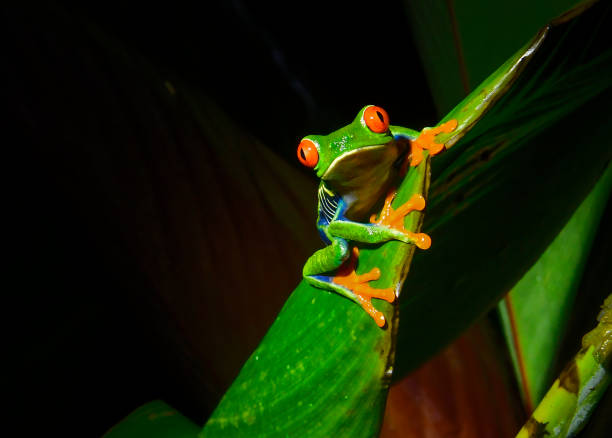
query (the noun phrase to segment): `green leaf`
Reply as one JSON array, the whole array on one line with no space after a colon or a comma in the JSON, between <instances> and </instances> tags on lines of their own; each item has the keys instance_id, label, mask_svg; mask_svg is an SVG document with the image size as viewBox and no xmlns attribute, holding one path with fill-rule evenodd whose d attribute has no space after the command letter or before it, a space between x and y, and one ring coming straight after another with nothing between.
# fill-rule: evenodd
<instances>
[{"instance_id":1,"label":"green leaf","mask_svg":"<svg viewBox=\"0 0 612 438\"><path fill-rule=\"evenodd\" d=\"M511 352L517 378L521 385L524 399L530 413L544 395L550 382L562 339L562 334L574 308L573 303L600 221L612 190L612 168L610 164L605 173L589 195L582 203L562 230L544 252L538 260L513 288L505 301L499 307L502 314L506 338Z\"/></svg>"},{"instance_id":2,"label":"green leaf","mask_svg":"<svg viewBox=\"0 0 612 438\"><path fill-rule=\"evenodd\" d=\"M375 436L379 430L392 371L394 355L393 335L397 326L397 306L382 302L375 303L386 315L389 327L381 330L358 305L337 294L314 288L303 280L290 297L260 345L249 359L203 429L201 437L234 436L280 437L292 436L309 437L336 436L365 437ZM406 275L415 246L396 242L389 242L379 247L360 248L358 272L366 272L375 266L380 268L382 275L375 287L394 287L397 291ZM399 188L395 201L399 206L416 193L426 194L429 180L429 158L418 166L410 169ZM414 211L407 216L405 228L417 233L422 221L422 213Z\"/></svg>"},{"instance_id":3,"label":"green leaf","mask_svg":"<svg viewBox=\"0 0 612 438\"><path fill-rule=\"evenodd\" d=\"M195 438L199 430L198 426L162 401L156 400L139 407L102 436L106 438Z\"/></svg>"},{"instance_id":4,"label":"green leaf","mask_svg":"<svg viewBox=\"0 0 612 438\"><path fill-rule=\"evenodd\" d=\"M402 320L399 333L396 369L398 377L413 369L449 342L495 304L524 274L555 237L597 181L612 156L609 133L612 74L612 50L609 45L610 24L609 3L600 2L582 12L584 7L565 15L543 30L520 53L534 51L506 92L448 152L433 159L432 170L434 176L423 230L431 234L433 243L430 251L417 253L411 274L400 303ZM506 70L502 69L464 100L451 114L469 113L478 106L476 95L488 100L490 84L497 79L503 81Z\"/></svg>"},{"instance_id":5,"label":"green leaf","mask_svg":"<svg viewBox=\"0 0 612 438\"><path fill-rule=\"evenodd\" d=\"M450 1L446 0L404 0L415 38L439 114L445 114L494 70L508 59L546 23L579 2L579 0L543 0L536 2L525 0L486 2L475 0Z\"/></svg>"}]
</instances>

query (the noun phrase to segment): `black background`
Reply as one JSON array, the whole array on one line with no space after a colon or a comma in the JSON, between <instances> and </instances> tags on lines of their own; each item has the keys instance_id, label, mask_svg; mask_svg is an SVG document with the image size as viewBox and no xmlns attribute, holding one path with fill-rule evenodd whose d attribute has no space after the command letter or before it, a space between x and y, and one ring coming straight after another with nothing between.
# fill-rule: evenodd
<instances>
[{"instance_id":1,"label":"black background","mask_svg":"<svg viewBox=\"0 0 612 438\"><path fill-rule=\"evenodd\" d=\"M105 2L96 6L73 6L67 9L77 16L83 16L149 59L161 74L202 89L237 122L290 162L294 162L295 147L301 136L311 133L326 133L350 122L361 106L374 103L387 109L393 123L416 128L436 122L435 109L412 37L406 12L402 1L383 1L369 4L321 1L275 3L235 0L226 2L204 2L197 7L188 4L150 5L145 9L120 2Z\"/></svg>"}]
</instances>

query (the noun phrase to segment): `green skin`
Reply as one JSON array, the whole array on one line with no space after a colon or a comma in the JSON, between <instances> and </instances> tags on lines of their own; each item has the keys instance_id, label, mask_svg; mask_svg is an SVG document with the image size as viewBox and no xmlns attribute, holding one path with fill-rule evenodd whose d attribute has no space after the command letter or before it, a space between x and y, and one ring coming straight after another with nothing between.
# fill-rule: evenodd
<instances>
[{"instance_id":1,"label":"green skin","mask_svg":"<svg viewBox=\"0 0 612 438\"><path fill-rule=\"evenodd\" d=\"M303 275L306 281L317 287L336 292L358 303L355 294L349 289L333 282L333 274L351 255L350 242L376 244L391 240L398 240L407 243L414 243L412 237L400 231L384 226L361 222L381 200L387 192L393 188L399 173L399 165L404 161L409 148L409 140L417 139L419 132L397 126L390 126L386 133L376 133L370 130L364 120L364 112L369 106L365 106L358 114L352 123L326 136L312 135L305 137L316 145L320 158L314 169L320 179L317 227L323 239L329 245L314 253L307 261L303 269Z\"/></svg>"}]
</instances>

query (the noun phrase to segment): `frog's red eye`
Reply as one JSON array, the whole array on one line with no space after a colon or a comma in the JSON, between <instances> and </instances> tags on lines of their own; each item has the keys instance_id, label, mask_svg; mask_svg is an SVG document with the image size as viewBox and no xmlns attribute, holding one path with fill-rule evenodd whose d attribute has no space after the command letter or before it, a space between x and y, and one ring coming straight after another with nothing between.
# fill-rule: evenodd
<instances>
[{"instance_id":1,"label":"frog's red eye","mask_svg":"<svg viewBox=\"0 0 612 438\"><path fill-rule=\"evenodd\" d=\"M319 155L318 151L314 142L308 139L303 139L300 143L297 149L297 156L301 163L307 167L311 168L315 167L319 160Z\"/></svg>"},{"instance_id":2,"label":"frog's red eye","mask_svg":"<svg viewBox=\"0 0 612 438\"><path fill-rule=\"evenodd\" d=\"M366 124L370 130L376 133L382 133L386 132L389 126L389 119L387 114L385 110L380 107L376 106L369 106L364 112L364 120Z\"/></svg>"}]
</instances>

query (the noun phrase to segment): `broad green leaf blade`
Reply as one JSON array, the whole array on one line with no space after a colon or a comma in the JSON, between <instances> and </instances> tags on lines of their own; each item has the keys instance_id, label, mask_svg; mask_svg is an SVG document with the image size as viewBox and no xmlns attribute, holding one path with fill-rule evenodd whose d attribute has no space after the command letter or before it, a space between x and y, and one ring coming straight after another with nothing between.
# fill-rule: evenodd
<instances>
[{"instance_id":1,"label":"broad green leaf blade","mask_svg":"<svg viewBox=\"0 0 612 438\"><path fill-rule=\"evenodd\" d=\"M612 83L612 50L607 42L612 35L608 25L612 21L609 3L590 0L582 3L545 26L530 40L449 113L443 119L457 118L459 122L459 129L452 133L440 135L439 139L455 147L434 161L434 179L438 191L444 191L445 199L466 188L473 190L474 181L480 173L486 172L512 151L522 147L533 147L532 136L550 129L554 123L567 116L610 87ZM595 112L600 109L590 106L586 110ZM579 133L578 129L571 127L567 131ZM480 120L489 108L484 120ZM477 125L470 131L476 120Z\"/></svg>"},{"instance_id":2,"label":"broad green leaf blade","mask_svg":"<svg viewBox=\"0 0 612 438\"><path fill-rule=\"evenodd\" d=\"M522 394L529 412L540 401L548 387L562 340L562 334L574 308L573 303L599 224L612 190L612 166L610 164L598 183L572 216L570 220L538 260L513 288L504 302L500 303L499 308L501 312L506 338L511 352L517 378L521 384Z\"/></svg>"},{"instance_id":3,"label":"broad green leaf blade","mask_svg":"<svg viewBox=\"0 0 612 438\"><path fill-rule=\"evenodd\" d=\"M358 438L377 436L381 424L388 387L392 375L394 355L394 334L397 328L397 306L385 302L375 303L386 315L388 327L380 329L368 315L356 304L339 295L315 288L302 281L290 297L260 345L249 359L200 434L202 438L239 436L276 437L296 436L305 437L341 436ZM407 273L414 246L396 242L389 242L377 248L360 248L358 272L366 272L376 266L383 272L376 287L393 287L397 292ZM411 168L400 186L394 203L400 205L416 193L426 194L429 180L429 158L415 168ZM406 217L406 229L418 232L422 219L422 213L414 211Z\"/></svg>"},{"instance_id":4,"label":"broad green leaf blade","mask_svg":"<svg viewBox=\"0 0 612 438\"><path fill-rule=\"evenodd\" d=\"M552 437L567 438L575 436L584 426L603 395L612 381L612 376L610 367L612 360L612 295L608 295L598 316L599 324L582 338L582 348L564 369L554 383L523 428L519 432L516 438L541 437L548 436Z\"/></svg>"},{"instance_id":5,"label":"broad green leaf blade","mask_svg":"<svg viewBox=\"0 0 612 438\"><path fill-rule=\"evenodd\" d=\"M198 426L162 401L158 400L148 403L138 408L117 424L110 430L104 434L103 438L196 438L199 430Z\"/></svg>"},{"instance_id":6,"label":"broad green leaf blade","mask_svg":"<svg viewBox=\"0 0 612 438\"><path fill-rule=\"evenodd\" d=\"M612 156L611 140L609 134L612 75L612 49L607 42L611 33L609 3L601 1L580 14L566 15L547 30L537 50L507 91L449 151L432 160L434 178L424 228L432 236L433 246L426 254L416 253L410 284L403 293L396 369L399 377L428 358L490 308L519 280L554 238L597 181Z\"/></svg>"},{"instance_id":7,"label":"broad green leaf blade","mask_svg":"<svg viewBox=\"0 0 612 438\"><path fill-rule=\"evenodd\" d=\"M579 2L579 0L543 0L536 2L525 0L486 2L475 0L436 0L432 1L414 0L405 0L408 15L420 55L439 114L445 114L450 110L493 71L510 57L546 23Z\"/></svg>"}]
</instances>

